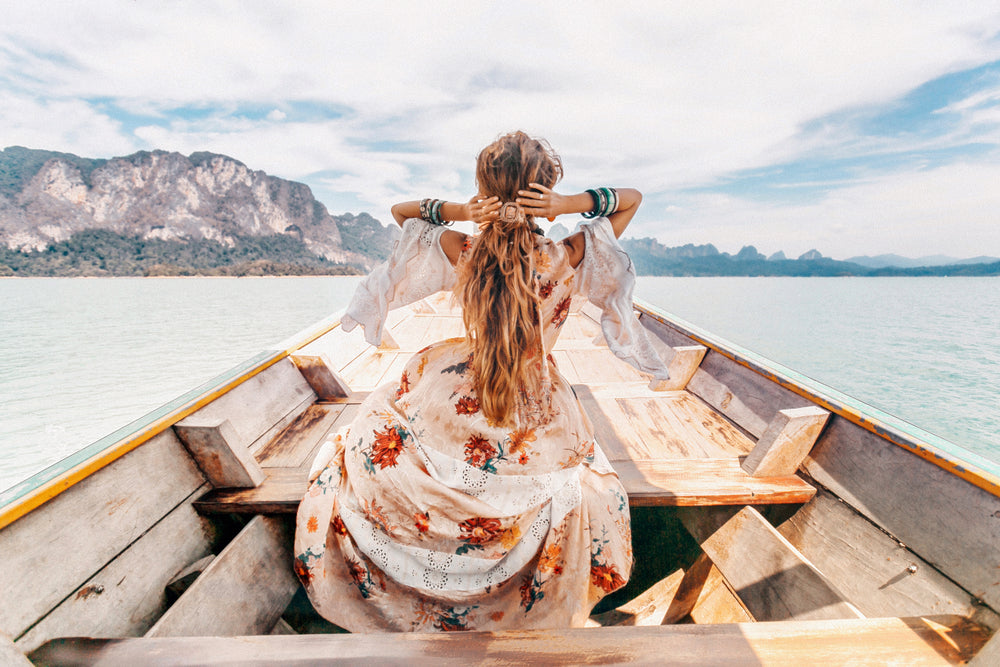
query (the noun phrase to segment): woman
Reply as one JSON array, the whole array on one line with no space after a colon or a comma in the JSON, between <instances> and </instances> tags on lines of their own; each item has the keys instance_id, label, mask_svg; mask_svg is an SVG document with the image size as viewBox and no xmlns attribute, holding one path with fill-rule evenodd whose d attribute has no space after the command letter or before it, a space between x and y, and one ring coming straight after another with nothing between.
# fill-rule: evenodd
<instances>
[{"instance_id":1,"label":"woman","mask_svg":"<svg viewBox=\"0 0 1000 667\"><path fill-rule=\"evenodd\" d=\"M602 326L612 351L661 379L667 374L631 311L633 271L616 240L633 217L642 197L636 190L604 188L566 197L551 190L562 174L560 159L544 144L519 131L500 138L479 154L476 173L479 194L466 204L428 200L398 204L391 211L404 232L390 259L371 273L359 287L342 321L346 330L362 323L369 343L380 343L387 310L449 288L462 306L467 337L435 343L415 354L397 379L369 394L354 421L321 449L310 474L311 486L298 510L294 566L318 612L350 631L499 629L583 626L597 600L626 584L632 563L628 503L624 490L596 442L588 419L549 352L568 314L572 294L583 293L603 309ZM542 236L533 218L582 213L596 220L559 244ZM480 232L472 237L443 227L452 220L473 220Z\"/></svg>"}]
</instances>

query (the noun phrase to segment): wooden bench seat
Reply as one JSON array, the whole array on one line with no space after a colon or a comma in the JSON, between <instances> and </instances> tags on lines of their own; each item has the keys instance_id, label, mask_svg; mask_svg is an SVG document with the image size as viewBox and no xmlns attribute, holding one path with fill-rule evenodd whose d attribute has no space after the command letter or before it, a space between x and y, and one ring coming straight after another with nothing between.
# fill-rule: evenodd
<instances>
[{"instance_id":1,"label":"wooden bench seat","mask_svg":"<svg viewBox=\"0 0 1000 667\"><path fill-rule=\"evenodd\" d=\"M91 639L73 638L52 640L28 656L39 664L58 665L168 665L270 664L286 662L328 664L472 665L537 663L552 664L613 664L628 663L690 665L776 665L827 664L877 665L893 664L922 665L960 664L975 655L988 638L980 628L959 616L932 616L926 617L640 627L531 631L407 634L277 635L242 637Z\"/></svg>"},{"instance_id":2,"label":"wooden bench seat","mask_svg":"<svg viewBox=\"0 0 1000 667\"><path fill-rule=\"evenodd\" d=\"M805 503L815 495L816 489L797 476L767 477L752 477L742 470L738 458L722 459L696 459L613 461L628 494L631 506L699 506L732 505L796 504ZM203 513L235 513L258 514L294 513L307 488L306 472L301 468L265 468L266 478L259 487L244 489L215 489L194 503L197 510Z\"/></svg>"}]
</instances>

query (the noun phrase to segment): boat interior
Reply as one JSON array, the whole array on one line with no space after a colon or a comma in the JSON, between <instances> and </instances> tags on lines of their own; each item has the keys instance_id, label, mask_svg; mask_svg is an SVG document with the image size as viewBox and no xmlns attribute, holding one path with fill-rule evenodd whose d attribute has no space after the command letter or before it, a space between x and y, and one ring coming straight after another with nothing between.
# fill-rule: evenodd
<instances>
[{"instance_id":1,"label":"boat interior","mask_svg":"<svg viewBox=\"0 0 1000 667\"><path fill-rule=\"evenodd\" d=\"M556 663L795 664L1000 664L1000 555L1000 487L997 476L883 420L880 413L640 303L636 312L671 371L671 380L657 383L611 354L601 332L600 311L585 301L575 302L552 355L560 371L571 383L630 498L636 565L628 586L602 601L584 629L356 636L335 627L314 613L291 568L294 517L314 455L329 436L352 420L368 391L398 377L410 356L430 342L464 335L461 315L443 293L390 313L386 338L378 349L366 344L360 331L344 333L337 315L169 404L141 423L128 427L0 502L0 585L5 592L0 618L0 657L45 664L245 664L287 661L464 664Z\"/></svg>"}]
</instances>

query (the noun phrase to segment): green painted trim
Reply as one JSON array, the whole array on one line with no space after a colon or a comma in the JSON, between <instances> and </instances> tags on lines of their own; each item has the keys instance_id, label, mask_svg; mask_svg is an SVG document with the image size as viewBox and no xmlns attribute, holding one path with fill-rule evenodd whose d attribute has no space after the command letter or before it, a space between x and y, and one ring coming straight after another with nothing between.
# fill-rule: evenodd
<instances>
[{"instance_id":1,"label":"green painted trim","mask_svg":"<svg viewBox=\"0 0 1000 667\"><path fill-rule=\"evenodd\" d=\"M179 416L187 407L194 405L199 399L220 389L235 379L259 367L275 363L295 350L312 342L338 326L344 311L340 310L277 344L274 349L262 351L237 365L96 441L0 493L0 510L4 510L52 481L112 448L137 436L152 425L176 412ZM154 438L158 433L148 434ZM172 423L163 426L168 428Z\"/></svg>"},{"instance_id":2,"label":"green painted trim","mask_svg":"<svg viewBox=\"0 0 1000 667\"><path fill-rule=\"evenodd\" d=\"M15 485L0 493L0 508L14 502L33 490L99 454L108 448L138 433L160 419L194 402L200 397L223 385L256 366L274 357L279 351L272 350L261 352L247 360L153 410L145 415L120 428Z\"/></svg>"},{"instance_id":3,"label":"green painted trim","mask_svg":"<svg viewBox=\"0 0 1000 667\"><path fill-rule=\"evenodd\" d=\"M896 445L913 452L947 470L968 479L970 475L982 481L976 485L996 495L1000 495L1000 464L868 404L722 338L640 299L634 299L636 307L653 318L674 328L718 352L811 400L817 400L836 413Z\"/></svg>"}]
</instances>

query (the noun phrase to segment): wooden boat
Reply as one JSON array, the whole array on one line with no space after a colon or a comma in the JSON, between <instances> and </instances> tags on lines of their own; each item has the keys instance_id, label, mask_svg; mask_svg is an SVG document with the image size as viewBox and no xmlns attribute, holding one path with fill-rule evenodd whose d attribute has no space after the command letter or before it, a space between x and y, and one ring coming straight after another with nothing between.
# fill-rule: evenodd
<instances>
[{"instance_id":1,"label":"wooden boat","mask_svg":"<svg viewBox=\"0 0 1000 667\"><path fill-rule=\"evenodd\" d=\"M996 464L957 455L951 445L637 301L637 314L671 369L672 381L659 387L611 354L600 335L598 311L576 302L553 355L592 419L600 441L630 494L637 565L628 588L602 603L588 628L525 632L369 635L342 634L312 612L293 574L290 550L294 510L305 490L308 465L326 435L351 419L367 391L400 373L405 359L428 342L462 334L462 320L443 293L390 314L389 337L378 350L365 345L359 332L343 333L335 315L0 495L0 654L7 662L51 664L219 664L287 661L488 664L534 661L556 663L795 664L1000 664L1000 538L1000 476Z\"/></svg>"}]
</instances>

